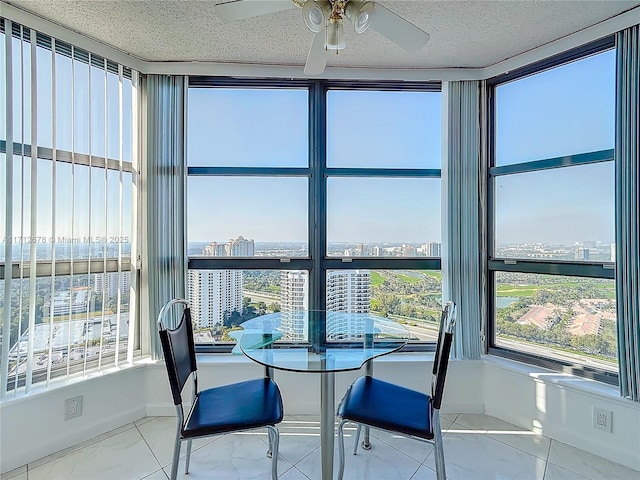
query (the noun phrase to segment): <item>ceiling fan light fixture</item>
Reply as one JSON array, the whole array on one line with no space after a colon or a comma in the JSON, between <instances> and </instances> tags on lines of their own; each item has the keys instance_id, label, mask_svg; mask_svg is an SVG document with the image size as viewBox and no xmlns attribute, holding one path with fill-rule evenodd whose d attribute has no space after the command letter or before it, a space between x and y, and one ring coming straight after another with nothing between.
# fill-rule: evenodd
<instances>
[{"instance_id":1,"label":"ceiling fan light fixture","mask_svg":"<svg viewBox=\"0 0 640 480\"><path fill-rule=\"evenodd\" d=\"M324 29L331 11L328 2L322 2L315 0L309 0L304 3L302 10L303 18L306 26L314 33L319 33Z\"/></svg>"},{"instance_id":2,"label":"ceiling fan light fixture","mask_svg":"<svg viewBox=\"0 0 640 480\"><path fill-rule=\"evenodd\" d=\"M371 25L373 21L375 13L375 3L371 1L362 2L362 1L351 0L346 4L345 13L354 26L355 32L359 34L365 32Z\"/></svg>"},{"instance_id":3,"label":"ceiling fan light fixture","mask_svg":"<svg viewBox=\"0 0 640 480\"><path fill-rule=\"evenodd\" d=\"M340 20L335 20L331 19L327 26L326 49L329 50L341 50L346 48L346 44L344 35L344 31L343 22Z\"/></svg>"}]
</instances>

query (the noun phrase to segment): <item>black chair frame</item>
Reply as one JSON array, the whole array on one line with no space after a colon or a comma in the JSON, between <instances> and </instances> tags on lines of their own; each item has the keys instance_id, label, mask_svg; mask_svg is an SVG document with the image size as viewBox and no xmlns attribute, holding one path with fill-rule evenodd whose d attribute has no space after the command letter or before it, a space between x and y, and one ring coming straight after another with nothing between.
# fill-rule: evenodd
<instances>
[{"instance_id":1,"label":"black chair frame","mask_svg":"<svg viewBox=\"0 0 640 480\"><path fill-rule=\"evenodd\" d=\"M177 417L177 427L174 447L171 480L176 479L182 441L187 441L187 450L185 462L185 474L189 473L189 464L193 439L219 435L231 432L254 429L263 427L267 429L269 444L267 454L271 459L271 480L277 480L277 462L279 443L279 432L275 425L283 420L283 405L279 389L269 374L269 370L265 368L265 378L247 381L200 391L198 385L196 357L190 311L188 301L181 299L174 299L165 304L158 315L158 328ZM230 394L227 403L241 405L228 415L228 420L206 408L206 404L218 401L217 406L225 397L225 393ZM167 328L165 320L174 305L185 305L179 325L173 329ZM192 381L191 407L186 416L183 405L182 392L190 376ZM250 405L242 411L241 402L247 402L252 395L255 397L254 406ZM243 418L245 411L247 418Z\"/></svg>"},{"instance_id":2,"label":"black chair frame","mask_svg":"<svg viewBox=\"0 0 640 480\"><path fill-rule=\"evenodd\" d=\"M440 322L440 327L434 359L431 382L431 396L373 378L373 367L371 361L367 363L365 375L352 383L339 405L337 415L341 420L338 427L339 445L339 464L338 479L342 480L345 466L344 429L345 425L351 423L357 425L353 454L356 455L362 426L365 432L362 448L368 451L371 447L369 440L369 428L372 427L402 434L434 444L436 474L437 480L446 480L445 464L442 435L439 415L443 394L456 317L456 304L450 301L443 306ZM397 413L394 417L377 411L375 403L382 396L393 399ZM421 407L414 418L407 420L407 413L403 411L403 403L410 410L417 405Z\"/></svg>"}]
</instances>

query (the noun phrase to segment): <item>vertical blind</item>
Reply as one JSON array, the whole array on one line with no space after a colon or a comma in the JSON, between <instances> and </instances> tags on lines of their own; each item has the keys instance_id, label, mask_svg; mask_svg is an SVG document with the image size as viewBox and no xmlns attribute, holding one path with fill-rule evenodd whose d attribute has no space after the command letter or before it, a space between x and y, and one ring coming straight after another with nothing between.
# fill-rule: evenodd
<instances>
[{"instance_id":1,"label":"vertical blind","mask_svg":"<svg viewBox=\"0 0 640 480\"><path fill-rule=\"evenodd\" d=\"M138 72L0 17L0 39L3 56L0 90L7 106L0 114L0 179L5 191L0 208L5 219L0 226L2 240L0 258L0 301L1 322L0 397L5 398L29 392L34 384L48 385L51 380L81 376L132 361L137 351L137 317L134 310L137 279L131 260L136 251L135 200L134 184L137 168L135 113L137 106Z\"/></svg>"},{"instance_id":2,"label":"vertical blind","mask_svg":"<svg viewBox=\"0 0 640 480\"><path fill-rule=\"evenodd\" d=\"M640 24L617 33L616 41L617 81L616 114L615 175L616 183L616 285L618 330L618 350L620 374L620 388L622 396L640 402L640 227L639 223L640 213L640 67Z\"/></svg>"},{"instance_id":3,"label":"vertical blind","mask_svg":"<svg viewBox=\"0 0 640 480\"><path fill-rule=\"evenodd\" d=\"M186 78L181 76L147 75L143 84L145 102L142 109L145 127L143 163L146 174L145 188L142 192L143 235L145 239L145 252L143 256L144 274L141 284L143 317L150 323L142 330L149 333L148 343L146 336L142 340L150 345L152 355L156 358L161 358L162 352L157 332L156 319L163 305L174 298L186 298L185 192L186 177L184 151ZM169 314L176 315L179 310L175 309Z\"/></svg>"},{"instance_id":4,"label":"vertical blind","mask_svg":"<svg viewBox=\"0 0 640 480\"><path fill-rule=\"evenodd\" d=\"M479 182L480 151L479 108L479 81L455 81L448 84L448 101L447 148L448 154L446 167L447 247L443 256L446 260L443 267L446 271L448 294L445 298L453 300L457 305L459 310L454 339L455 354L460 358L479 359L481 352L481 303L482 279L480 267L484 251L481 249L480 222L478 203L480 199Z\"/></svg>"}]
</instances>

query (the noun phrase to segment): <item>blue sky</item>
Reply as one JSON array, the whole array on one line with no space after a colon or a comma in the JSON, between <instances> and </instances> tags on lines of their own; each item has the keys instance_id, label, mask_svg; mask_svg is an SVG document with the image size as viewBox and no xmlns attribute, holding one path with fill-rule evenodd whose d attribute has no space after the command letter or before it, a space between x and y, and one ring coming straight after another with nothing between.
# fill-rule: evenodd
<instances>
[{"instance_id":1,"label":"blue sky","mask_svg":"<svg viewBox=\"0 0 640 480\"><path fill-rule=\"evenodd\" d=\"M56 53L54 66L52 51L38 47L36 59L37 128L36 141L39 146L109 158L132 161L132 115L133 93L131 80L123 78L121 85L117 75L79 61L72 62L70 58ZM37 160L37 232L31 232L31 157L13 156L13 238L35 236L39 239L54 237L131 237L131 174L111 170L95 169L89 177L89 167L56 161L55 199L53 195L53 163L47 160ZM31 119L31 44L13 38L13 141L29 144L33 142ZM0 95L5 98L6 86L4 73L0 79ZM0 178L4 186L6 179L4 160L0 170ZM1 109L0 123L6 123L5 110ZM5 35L0 35L0 49L4 50ZM55 65L55 94L51 74ZM0 231L4 236L5 225L2 220ZM0 208L5 211L4 197ZM120 217L120 201L124 207ZM55 217L55 231L52 225ZM74 221L72 226L72 208Z\"/></svg>"},{"instance_id":2,"label":"blue sky","mask_svg":"<svg viewBox=\"0 0 640 480\"><path fill-rule=\"evenodd\" d=\"M497 165L598 150L614 148L614 50L502 86L497 89ZM187 152L190 166L239 166L306 167L308 160L308 98L305 89L275 90L189 89ZM353 92L336 90L328 93L327 120L327 164L331 167L441 168L441 94L430 92ZM611 163L500 178L497 185L496 225L498 243L571 243L588 240L613 242L613 168ZM225 241L240 235L259 241L308 241L308 180L303 177L255 178L189 178L188 183L188 241ZM434 179L376 179L362 178L330 178L328 185L328 237L330 242L421 243L440 240L440 184ZM131 158L131 118L125 115L120 135L103 136L105 121L111 133L119 131L119 98L125 112L133 108L131 81L124 79L121 96L116 76L74 61L73 77L75 93L73 129L70 116L72 67L70 58L56 55L56 148L119 158L121 144L125 161ZM70 212L72 203L75 217L73 236L88 235L89 204L91 200L91 235L115 234L119 222L113 205L119 202L119 178L113 174L91 177L91 195L86 167L75 167L72 199L70 165L58 163L56 235L71 235ZM38 48L38 68L38 144L49 147L53 145L51 80L47 80L52 64L50 51ZM51 164L40 160L38 179L38 235L48 235L52 230ZM29 215L19 215L22 188L27 199L30 193L30 159L14 162L14 233L22 229L29 236ZM25 92L14 105L14 141L31 142L29 115L30 110L29 69L25 69ZM130 224L130 192L125 189L123 225ZM18 53L14 57L14 89L21 85ZM24 59L30 56L29 44L25 44ZM130 176L126 173L123 184L129 184ZM2 75L0 89L5 89Z\"/></svg>"},{"instance_id":3,"label":"blue sky","mask_svg":"<svg viewBox=\"0 0 640 480\"><path fill-rule=\"evenodd\" d=\"M614 148L614 50L500 86L497 92L497 165ZM191 89L189 93L188 134L188 161L191 166L306 166L308 153L307 132L307 98L305 90L271 91L265 90ZM329 167L441 168L441 102L439 93L411 92L364 92L330 91L327 104L327 163ZM496 231L498 243L572 243L590 240L613 242L613 165L609 163L500 178L497 183ZM196 179L188 181L188 240L193 241L223 241L239 235L259 241L307 241L307 200L306 180L292 178ZM440 182L424 179L330 178L328 184L327 233L329 242L419 242L440 241Z\"/></svg>"},{"instance_id":4,"label":"blue sky","mask_svg":"<svg viewBox=\"0 0 640 480\"><path fill-rule=\"evenodd\" d=\"M611 50L582 60L501 86L497 88L496 149L496 165L506 165L520 162L614 148L615 106L615 50ZM614 241L614 167L612 162L503 177L497 180L496 239L497 243L571 243L591 240L609 243Z\"/></svg>"},{"instance_id":5,"label":"blue sky","mask_svg":"<svg viewBox=\"0 0 640 480\"><path fill-rule=\"evenodd\" d=\"M305 90L271 90L191 89L189 93L187 151L189 166L215 166L306 167L308 163L308 98ZM440 168L441 146L441 115L440 94L431 92L357 92L333 91L328 95L327 134L327 162L329 167ZM255 178L199 178L188 179L188 241L224 241L239 235L259 241L308 241L308 180L303 177ZM376 179L360 178L330 178L328 186L327 230L329 242L402 242L423 243L440 240L440 182L432 179Z\"/></svg>"}]
</instances>

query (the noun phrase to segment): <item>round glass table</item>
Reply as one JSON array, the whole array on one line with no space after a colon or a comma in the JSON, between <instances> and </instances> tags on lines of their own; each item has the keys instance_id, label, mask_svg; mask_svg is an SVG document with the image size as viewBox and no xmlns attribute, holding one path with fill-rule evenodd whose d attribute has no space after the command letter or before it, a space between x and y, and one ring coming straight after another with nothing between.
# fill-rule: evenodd
<instances>
[{"instance_id":1,"label":"round glass table","mask_svg":"<svg viewBox=\"0 0 640 480\"><path fill-rule=\"evenodd\" d=\"M367 374L372 372L372 359L401 349L409 341L410 333L404 326L390 319L367 313L354 313L323 311L295 311L274 313L254 318L242 323L243 331L237 342L243 354L252 360L267 367L269 373L272 369L321 374L320 392L322 480L333 479L333 459L335 428L335 372L357 370L366 364ZM313 332L327 332L322 338L315 336Z\"/></svg>"}]
</instances>

